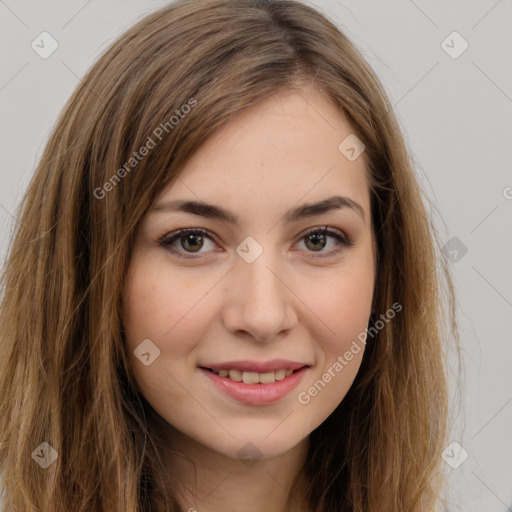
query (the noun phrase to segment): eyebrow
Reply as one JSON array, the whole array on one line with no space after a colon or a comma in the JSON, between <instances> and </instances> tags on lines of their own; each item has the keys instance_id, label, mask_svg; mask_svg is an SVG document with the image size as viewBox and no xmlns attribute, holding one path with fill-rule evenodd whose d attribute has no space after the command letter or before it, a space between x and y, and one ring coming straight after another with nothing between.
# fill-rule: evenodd
<instances>
[{"instance_id":1,"label":"eyebrow","mask_svg":"<svg viewBox=\"0 0 512 512\"><path fill-rule=\"evenodd\" d=\"M285 214L283 219L285 223L290 223L298 221L302 219L316 216L337 210L346 209L350 209L355 212L366 222L364 209L356 202L348 197L340 196L334 196L316 203L301 205L290 210ZM152 212L158 213L163 212L182 212L189 213L208 218L220 220L232 224L238 224L239 220L236 215L221 207L199 201L183 200L162 201L153 208Z\"/></svg>"}]
</instances>

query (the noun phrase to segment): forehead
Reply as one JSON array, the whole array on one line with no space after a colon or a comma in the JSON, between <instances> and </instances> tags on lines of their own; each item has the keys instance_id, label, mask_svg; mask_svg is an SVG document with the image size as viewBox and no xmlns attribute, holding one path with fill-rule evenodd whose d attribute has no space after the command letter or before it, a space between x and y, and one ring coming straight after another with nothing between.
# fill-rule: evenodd
<instances>
[{"instance_id":1,"label":"forehead","mask_svg":"<svg viewBox=\"0 0 512 512\"><path fill-rule=\"evenodd\" d=\"M337 195L348 197L358 203L369 213L369 191L364 154L351 162L340 150L340 143L352 134L352 129L341 113L319 91L307 90L282 92L246 110L231 120L211 136L189 160L176 180L162 192L158 200L195 200L224 205L233 211L261 216L267 212L280 210L298 203L312 203Z\"/></svg>"}]
</instances>

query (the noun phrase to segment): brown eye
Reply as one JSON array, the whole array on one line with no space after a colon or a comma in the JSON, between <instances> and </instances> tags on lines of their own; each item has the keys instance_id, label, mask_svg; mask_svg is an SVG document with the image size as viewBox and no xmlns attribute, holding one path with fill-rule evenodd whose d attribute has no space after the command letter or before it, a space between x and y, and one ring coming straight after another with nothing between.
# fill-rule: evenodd
<instances>
[{"instance_id":1,"label":"brown eye","mask_svg":"<svg viewBox=\"0 0 512 512\"><path fill-rule=\"evenodd\" d=\"M314 255L315 258L324 258L334 256L340 252L343 248L347 248L353 245L353 242L340 234L325 227L326 228L318 229L318 228L311 230L304 235L301 240L305 241L304 243L309 252L315 253L319 253L318 255ZM337 242L334 249L325 251L323 250L329 244L329 239L333 239Z\"/></svg>"},{"instance_id":2,"label":"brown eye","mask_svg":"<svg viewBox=\"0 0 512 512\"><path fill-rule=\"evenodd\" d=\"M311 242L311 244L306 243L306 244L311 250L316 251L321 250L325 247L327 242L326 237L324 234L316 233L317 232L310 234L305 237L305 240Z\"/></svg>"},{"instance_id":3,"label":"brown eye","mask_svg":"<svg viewBox=\"0 0 512 512\"><path fill-rule=\"evenodd\" d=\"M200 229L183 229L174 234L171 234L166 236L158 242L160 245L179 257L186 258L194 258L194 253L200 255L203 253L209 251L201 251L205 245L205 241L209 241L213 244L212 236L210 235L208 231Z\"/></svg>"},{"instance_id":4,"label":"brown eye","mask_svg":"<svg viewBox=\"0 0 512 512\"><path fill-rule=\"evenodd\" d=\"M203 245L203 239L202 235L194 234L189 234L184 236L180 237L181 243L181 247L187 251L195 252L201 249Z\"/></svg>"},{"instance_id":5,"label":"brown eye","mask_svg":"<svg viewBox=\"0 0 512 512\"><path fill-rule=\"evenodd\" d=\"M167 235L157 242L167 250L181 258L197 259L201 254L208 253L208 250L201 251L204 247L206 242L210 241L214 246L213 237L207 230L197 228L195 229L183 229L173 234ZM305 240L306 252L315 253L314 258L324 258L334 256L344 248L350 247L354 242L335 231L330 230L326 227L321 229L317 228L311 230L302 237L300 241ZM329 240L335 240L334 248L330 250L324 250L329 244Z\"/></svg>"}]
</instances>

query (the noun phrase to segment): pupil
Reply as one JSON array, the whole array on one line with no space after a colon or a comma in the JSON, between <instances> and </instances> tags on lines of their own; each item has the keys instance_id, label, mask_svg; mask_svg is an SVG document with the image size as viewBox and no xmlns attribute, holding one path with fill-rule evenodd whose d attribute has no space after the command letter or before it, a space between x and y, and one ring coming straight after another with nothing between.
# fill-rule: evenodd
<instances>
[{"instance_id":1,"label":"pupil","mask_svg":"<svg viewBox=\"0 0 512 512\"><path fill-rule=\"evenodd\" d=\"M315 247L318 249L323 249L322 242L325 242L325 235L313 234L306 238L308 238L308 240L314 240L316 241L312 244L315 245L319 243L320 243L321 247Z\"/></svg>"},{"instance_id":2,"label":"pupil","mask_svg":"<svg viewBox=\"0 0 512 512\"><path fill-rule=\"evenodd\" d=\"M185 236L185 240L187 245L189 245L190 250L191 248L193 252L195 247L190 247L191 246L197 245L201 245L202 239L202 235L191 234ZM202 247L200 246L201 247L196 247L195 249L198 250ZM201 239L199 243L197 243L197 239ZM183 246L184 249L187 249L187 247ZM196 244L194 244L194 241L196 241Z\"/></svg>"}]
</instances>

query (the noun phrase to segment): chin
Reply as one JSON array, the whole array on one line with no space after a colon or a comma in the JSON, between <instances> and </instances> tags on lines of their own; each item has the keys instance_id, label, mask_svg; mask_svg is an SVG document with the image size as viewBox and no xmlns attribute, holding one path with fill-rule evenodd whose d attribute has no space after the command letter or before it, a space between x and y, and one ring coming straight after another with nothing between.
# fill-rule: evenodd
<instances>
[{"instance_id":1,"label":"chin","mask_svg":"<svg viewBox=\"0 0 512 512\"><path fill-rule=\"evenodd\" d=\"M230 430L232 437L226 434L222 439L215 440L209 439L207 445L216 451L228 457L242 461L246 458L270 459L281 455L287 452L309 437L301 432L291 432L289 426L280 431L280 427L279 422L273 422L272 425L256 425L252 428L246 428L242 429L238 432Z\"/></svg>"}]
</instances>

